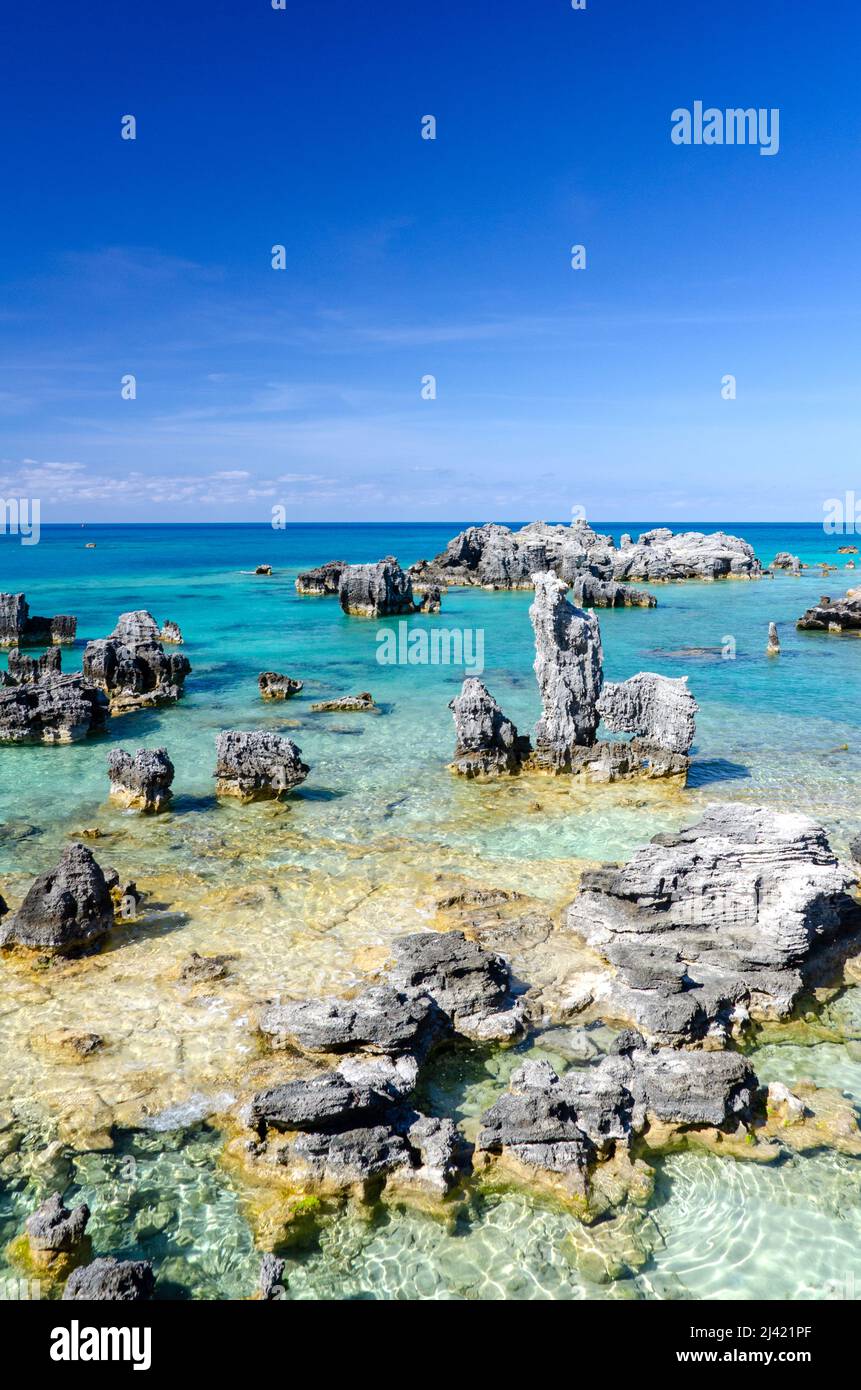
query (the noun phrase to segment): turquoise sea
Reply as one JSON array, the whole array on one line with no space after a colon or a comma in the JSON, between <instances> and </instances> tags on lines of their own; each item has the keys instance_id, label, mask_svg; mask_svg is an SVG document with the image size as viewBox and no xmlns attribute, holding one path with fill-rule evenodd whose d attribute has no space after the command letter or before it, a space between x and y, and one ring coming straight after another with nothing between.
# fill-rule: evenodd
<instances>
[{"instance_id":1,"label":"turquoise sea","mask_svg":"<svg viewBox=\"0 0 861 1390\"><path fill-rule=\"evenodd\" d=\"M344 617L336 600L297 596L295 574L325 560L369 561L394 553L403 565L437 553L468 521L434 524L122 526L45 526L37 547L0 537L0 590L25 592L33 613L78 615L78 643L63 653L64 670L76 669L86 640L110 633L120 612L141 607L180 624L193 670L177 707L114 719L106 736L67 748L0 748L0 890L13 905L74 833L98 828L93 850L147 892L146 911L96 962L38 980L0 963L0 1113L26 1119L34 1138L0 1160L0 1248L17 1232L39 1193L59 1185L91 1202L93 1242L100 1253L138 1251L155 1260L162 1297L240 1298L252 1293L259 1263L241 1194L218 1162L220 1136L206 1121L235 1098L237 1079L254 1054L253 1009L263 1000L347 989L383 961L391 936L427 925L439 891L464 882L519 888L558 912L569 901L584 861L621 860L657 831L690 820L707 800L730 799L796 807L822 821L839 853L861 828L861 715L858 638L798 633L794 620L823 593L840 594L854 582L836 538L814 525L687 522L672 529L726 530L749 539L766 565L780 549L798 554L810 570L756 581L655 585L658 608L599 611L607 677L620 680L640 669L687 676L701 711L688 790L548 787L535 814L535 786L467 784L446 771L454 732L447 705L467 671L450 665L383 665L376 659L381 628L438 626L483 633L484 679L506 713L527 731L539 714L527 593L451 590L440 614L377 622ZM290 1298L830 1297L840 1280L861 1290L861 1163L830 1154L793 1158L769 1168L684 1154L663 1163L654 1205L620 1252L560 1213L511 1196L484 1200L450 1229L417 1214L389 1212L374 1221L347 1211L288 1270ZM213 799L214 738L223 728L282 728L298 743L312 773L286 805L228 806ZM108 749L166 745L176 769L172 812L146 819L106 805ZM763 1048L764 1079L809 1077L861 1101L861 1062L851 1041ZM174 978L191 950L232 954L231 979L219 990L188 992ZM459 1103L476 1113L504 1082L505 1066L492 1056L473 1059L458 1088ZM63 1027L99 1032L107 1046L86 1061L58 1057L51 1038ZM312 700L370 690L382 710L378 715L312 714ZM304 680L302 695L280 706L258 700L257 673L276 670ZM591 523L617 537L666 522ZM769 621L779 625L781 656L764 656ZM825 579L817 566L826 561L842 568ZM265 561L272 577L248 573Z\"/></svg>"}]
</instances>

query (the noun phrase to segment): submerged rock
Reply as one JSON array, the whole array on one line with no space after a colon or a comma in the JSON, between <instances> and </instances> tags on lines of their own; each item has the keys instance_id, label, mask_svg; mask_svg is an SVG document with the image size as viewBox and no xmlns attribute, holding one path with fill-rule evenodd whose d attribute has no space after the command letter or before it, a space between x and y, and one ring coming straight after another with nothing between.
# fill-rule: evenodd
<instances>
[{"instance_id":1,"label":"submerged rock","mask_svg":"<svg viewBox=\"0 0 861 1390\"><path fill-rule=\"evenodd\" d=\"M334 595L338 593L341 575L349 567L345 561L331 561L311 570L299 574L295 582L296 589L300 594L315 595Z\"/></svg>"},{"instance_id":2,"label":"submerged rock","mask_svg":"<svg viewBox=\"0 0 861 1390\"><path fill-rule=\"evenodd\" d=\"M216 738L216 793L220 796L234 796L246 801L280 798L304 781L310 769L301 759L301 751L293 741L281 735L265 731L223 731Z\"/></svg>"},{"instance_id":3,"label":"submerged rock","mask_svg":"<svg viewBox=\"0 0 861 1390\"><path fill-rule=\"evenodd\" d=\"M464 680L460 694L448 704L455 722L456 744L452 764L453 770L467 777L513 774L519 771L525 758L531 750L528 737L519 735L515 726L505 715L482 681L473 677Z\"/></svg>"},{"instance_id":4,"label":"submerged rock","mask_svg":"<svg viewBox=\"0 0 861 1390\"><path fill-rule=\"evenodd\" d=\"M349 565L341 573L338 590L341 607L346 614L376 617L414 612L415 606L410 577L402 570L394 557L387 557L375 564Z\"/></svg>"},{"instance_id":5,"label":"submerged rock","mask_svg":"<svg viewBox=\"0 0 861 1390\"><path fill-rule=\"evenodd\" d=\"M167 807L171 798L171 786L175 771L166 749L161 748L153 750L140 749L133 755L122 749L112 751L108 758L108 770L111 799L124 806L148 812L159 812Z\"/></svg>"},{"instance_id":6,"label":"submerged rock","mask_svg":"<svg viewBox=\"0 0 861 1390\"><path fill-rule=\"evenodd\" d=\"M31 1253L35 1258L44 1255L74 1254L82 1244L91 1211L85 1202L70 1210L65 1207L60 1192L55 1192L26 1220L26 1230Z\"/></svg>"},{"instance_id":7,"label":"submerged rock","mask_svg":"<svg viewBox=\"0 0 861 1390\"><path fill-rule=\"evenodd\" d=\"M145 1301L152 1297L155 1283L152 1265L149 1261L120 1261L110 1255L99 1259L74 1271L68 1279L63 1296L63 1301Z\"/></svg>"},{"instance_id":8,"label":"submerged rock","mask_svg":"<svg viewBox=\"0 0 861 1390\"><path fill-rule=\"evenodd\" d=\"M108 702L102 691L82 675L70 674L43 678L35 683L0 689L0 742L57 744L75 742L102 731L108 716Z\"/></svg>"},{"instance_id":9,"label":"submerged rock","mask_svg":"<svg viewBox=\"0 0 861 1390\"><path fill-rule=\"evenodd\" d=\"M0 927L0 948L23 947L42 952L62 954L100 944L112 927L114 920L114 906L105 876L88 848L76 842L65 849L55 869L36 878L17 911L7 918Z\"/></svg>"},{"instance_id":10,"label":"submerged rock","mask_svg":"<svg viewBox=\"0 0 861 1390\"><path fill-rule=\"evenodd\" d=\"M50 618L30 615L24 593L0 593L0 647L38 646L47 644L58 645L74 643L76 632L76 618L66 615L58 615Z\"/></svg>"},{"instance_id":11,"label":"submerged rock","mask_svg":"<svg viewBox=\"0 0 861 1390\"><path fill-rule=\"evenodd\" d=\"M583 874L579 895L567 912L567 925L616 967L602 1006L606 1014L634 1022L647 1036L674 1045L714 1035L720 1040L748 1014L760 1018L786 1018L803 989L836 971L846 953L861 944L859 908L848 893L857 877L840 865L830 849L823 829L804 816L737 804L710 806L699 822L675 834L658 835L621 868L608 867Z\"/></svg>"},{"instance_id":12,"label":"submerged rock","mask_svg":"<svg viewBox=\"0 0 861 1390\"><path fill-rule=\"evenodd\" d=\"M85 679L105 692L108 697L112 714L120 714L136 709L173 703L182 696L185 680L191 669L189 659L180 653L165 654L160 638L160 631L152 615L143 610L121 614L113 633L108 638L89 642L84 653L82 666Z\"/></svg>"},{"instance_id":13,"label":"submerged rock","mask_svg":"<svg viewBox=\"0 0 861 1390\"><path fill-rule=\"evenodd\" d=\"M373 712L378 709L370 692L362 692L356 695L349 695L313 703L311 707L312 712Z\"/></svg>"},{"instance_id":14,"label":"submerged rock","mask_svg":"<svg viewBox=\"0 0 861 1390\"><path fill-rule=\"evenodd\" d=\"M271 700L285 700L303 689L303 682L285 675L273 672L261 672L258 677L258 684L261 698Z\"/></svg>"},{"instance_id":15,"label":"submerged rock","mask_svg":"<svg viewBox=\"0 0 861 1390\"><path fill-rule=\"evenodd\" d=\"M568 602L565 597L567 585L550 571L533 575L535 598L529 612L535 634L536 654L534 668L542 699L543 713L534 732L535 760L538 765L557 772L570 771L574 748L593 743L599 720L597 701L603 678L603 657L599 625L594 613L585 613Z\"/></svg>"},{"instance_id":16,"label":"submerged rock","mask_svg":"<svg viewBox=\"0 0 861 1390\"><path fill-rule=\"evenodd\" d=\"M833 601L827 595L821 598L819 604L808 609L798 621L796 626L801 630L816 630L832 632L842 632L861 628L861 590L851 588L844 597Z\"/></svg>"},{"instance_id":17,"label":"submerged rock","mask_svg":"<svg viewBox=\"0 0 861 1390\"><path fill-rule=\"evenodd\" d=\"M687 677L674 679L648 672L640 672L622 683L605 682L597 701L597 709L603 721L612 732L632 734L669 753L688 754L695 736L695 716L699 708L688 688Z\"/></svg>"}]
</instances>

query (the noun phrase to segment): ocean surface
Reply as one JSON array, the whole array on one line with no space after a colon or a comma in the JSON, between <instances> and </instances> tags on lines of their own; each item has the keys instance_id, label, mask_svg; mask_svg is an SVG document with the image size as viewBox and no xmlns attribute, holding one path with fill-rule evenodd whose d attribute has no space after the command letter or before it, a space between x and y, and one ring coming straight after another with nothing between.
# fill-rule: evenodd
<instances>
[{"instance_id":1,"label":"ocean surface","mask_svg":"<svg viewBox=\"0 0 861 1390\"><path fill-rule=\"evenodd\" d=\"M226 1108L256 1047L251 1020L260 1001L349 989L383 961L392 936L427 926L440 889L465 883L516 888L562 910L585 863L621 860L657 832L691 820L708 801L726 799L797 808L822 821L839 853L861 828L861 715L858 637L799 633L794 622L822 593L841 594L854 582L837 538L812 525L689 522L671 529L726 530L749 539L764 564L786 549L813 566L799 577L656 585L657 609L599 610L607 677L621 680L639 670L687 676L700 708L688 789L578 788L545 779L539 815L528 779L478 787L448 773L454 731L448 705L469 670L451 664L381 665L381 632L439 627L481 635L484 681L516 725L528 731L539 715L528 592L450 591L440 614L376 621L344 617L336 600L296 595L296 573L332 558L361 563L394 554L403 565L437 554L468 520L429 525L45 526L37 547L0 537L0 590L25 592L33 614L75 613L79 641L63 654L64 670L78 669L85 641L109 634L122 611L139 608L180 623L192 669L183 700L173 708L113 719L106 736L66 748L0 748L0 890L13 905L76 833L97 828L96 857L137 881L147 895L143 921L122 929L100 958L40 979L0 963L0 1105L79 1151L57 1157L68 1198L83 1194L95 1212L90 1229L98 1253L139 1253L155 1259L162 1297L241 1298L252 1293L259 1265L242 1193L219 1163L220 1135L206 1120ZM829 1297L840 1280L861 1288L861 1164L832 1154L793 1158L769 1168L684 1154L664 1161L649 1221L632 1236L640 1254L622 1259L569 1217L520 1197L487 1198L452 1229L415 1213L389 1211L373 1222L349 1210L326 1228L317 1248L290 1259L289 1298ZM213 799L214 739L224 728L284 730L298 743L312 773L287 803L240 807ZM106 804L108 750L164 745L176 766L172 812L146 819ZM861 1062L851 1041L763 1047L759 1074L835 1086L861 1104ZM0 1251L49 1181L36 1150L0 1159ZM234 955L229 984L190 996L175 977L191 950ZM509 1066L487 1056L460 1080L457 1103L476 1115L504 1085ZM50 1037L62 1027L102 1034L107 1046L84 1062L58 1058ZM256 675L268 669L302 679L302 695L280 705L260 702ZM311 701L369 690L380 714L313 714ZM616 538L663 522L591 523ZM769 621L779 625L781 656L764 655ZM95 1137L114 1125L115 1145L99 1148ZM826 561L842 568L825 579L816 566ZM273 565L271 578L250 573L260 562Z\"/></svg>"}]
</instances>

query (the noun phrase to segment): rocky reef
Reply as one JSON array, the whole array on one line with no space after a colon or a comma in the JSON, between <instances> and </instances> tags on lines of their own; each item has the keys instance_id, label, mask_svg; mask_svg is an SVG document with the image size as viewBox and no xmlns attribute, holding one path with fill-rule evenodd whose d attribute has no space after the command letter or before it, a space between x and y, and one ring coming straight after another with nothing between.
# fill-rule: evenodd
<instances>
[{"instance_id":1,"label":"rocky reef","mask_svg":"<svg viewBox=\"0 0 861 1390\"><path fill-rule=\"evenodd\" d=\"M236 797L246 802L280 798L304 781L310 769L301 759L301 751L293 741L281 735L266 731L244 732L229 730L220 732L216 740L216 792L218 796Z\"/></svg>"},{"instance_id":2,"label":"rocky reef","mask_svg":"<svg viewBox=\"0 0 861 1390\"><path fill-rule=\"evenodd\" d=\"M494 523L469 528L451 540L444 551L431 561L419 561L410 571L415 581L445 585L473 585L507 589L532 587L532 574L551 571L568 584L581 582L589 589L592 580L602 582L580 601L591 606L653 606L654 600L624 586L624 581L664 582L679 579L754 578L763 572L751 546L745 540L719 532L708 535L697 532L675 534L665 527L641 534L636 543L626 535L618 549L612 537L597 533L582 519L567 526L533 522L517 531Z\"/></svg>"},{"instance_id":3,"label":"rocky reef","mask_svg":"<svg viewBox=\"0 0 861 1390\"><path fill-rule=\"evenodd\" d=\"M261 672L258 677L258 685L261 698L269 700L283 700L291 697L303 689L303 682L283 674L272 672Z\"/></svg>"},{"instance_id":4,"label":"rocky reef","mask_svg":"<svg viewBox=\"0 0 861 1390\"><path fill-rule=\"evenodd\" d=\"M84 679L107 694L111 714L122 714L132 710L174 703L182 696L185 680L191 669L189 659L180 653L165 654L158 626L150 613L140 610L121 614L113 633L107 638L88 642L84 652L82 666Z\"/></svg>"},{"instance_id":5,"label":"rocky reef","mask_svg":"<svg viewBox=\"0 0 861 1390\"><path fill-rule=\"evenodd\" d=\"M786 1018L804 990L827 981L859 942L860 910L850 891L858 875L841 866L831 851L823 829L804 816L740 804L712 805L697 823L675 834L658 834L622 868L606 867L583 874L579 894L567 914L567 927L604 956L616 971L600 992L604 1015L630 1022L649 1038L674 1046L712 1039L722 1043L735 1031L742 1030L750 1018Z\"/></svg>"},{"instance_id":6,"label":"rocky reef","mask_svg":"<svg viewBox=\"0 0 861 1390\"><path fill-rule=\"evenodd\" d=\"M318 567L299 574L295 582L296 591L301 594L322 596L338 594L341 576L348 567L346 561L330 561Z\"/></svg>"},{"instance_id":7,"label":"rocky reef","mask_svg":"<svg viewBox=\"0 0 861 1390\"><path fill-rule=\"evenodd\" d=\"M475 677L465 679L460 694L449 703L455 723L456 745L452 762L453 770L467 777L516 774L532 749L528 737L519 735L515 726L505 715L482 681Z\"/></svg>"},{"instance_id":8,"label":"rocky reef","mask_svg":"<svg viewBox=\"0 0 861 1390\"><path fill-rule=\"evenodd\" d=\"M394 557L390 556L374 564L350 565L345 567L340 576L338 591L339 601L344 612L350 615L373 617L388 616L413 612L416 608L410 577L403 571Z\"/></svg>"},{"instance_id":9,"label":"rocky reef","mask_svg":"<svg viewBox=\"0 0 861 1390\"><path fill-rule=\"evenodd\" d=\"M76 618L66 615L58 615L50 618L29 615L29 606L23 593L0 593L0 647L12 647L72 644L76 634Z\"/></svg>"},{"instance_id":10,"label":"rocky reef","mask_svg":"<svg viewBox=\"0 0 861 1390\"><path fill-rule=\"evenodd\" d=\"M807 610L797 622L797 628L801 630L824 631L835 633L861 629L861 590L851 588L842 599L832 600L829 595L821 597L819 603Z\"/></svg>"},{"instance_id":11,"label":"rocky reef","mask_svg":"<svg viewBox=\"0 0 861 1390\"><path fill-rule=\"evenodd\" d=\"M174 775L174 767L165 748L152 750L140 749L134 755L122 749L111 751L108 758L108 773L110 781L110 798L124 807L150 812L158 812L168 807L171 797L171 786Z\"/></svg>"},{"instance_id":12,"label":"rocky reef","mask_svg":"<svg viewBox=\"0 0 861 1390\"><path fill-rule=\"evenodd\" d=\"M3 949L23 948L49 955L62 955L87 951L101 944L114 923L114 904L105 876L89 849L82 844L74 843L65 849L56 868L37 877L17 911L7 917L0 927L0 945Z\"/></svg>"}]
</instances>

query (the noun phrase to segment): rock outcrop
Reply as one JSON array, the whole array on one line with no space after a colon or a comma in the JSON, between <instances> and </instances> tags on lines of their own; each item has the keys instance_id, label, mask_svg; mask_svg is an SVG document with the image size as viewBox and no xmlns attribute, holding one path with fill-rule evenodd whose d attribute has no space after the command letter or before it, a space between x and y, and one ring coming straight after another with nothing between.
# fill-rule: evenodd
<instances>
[{"instance_id":1,"label":"rock outcrop","mask_svg":"<svg viewBox=\"0 0 861 1390\"><path fill-rule=\"evenodd\" d=\"M8 657L8 668L9 684L16 685L36 684L44 680L54 679L61 674L61 647L49 647L39 658L33 658L23 653L17 648L11 648Z\"/></svg>"},{"instance_id":2,"label":"rock outcrop","mask_svg":"<svg viewBox=\"0 0 861 1390\"><path fill-rule=\"evenodd\" d=\"M36 878L18 909L0 925L0 948L23 947L43 953L60 955L85 950L101 944L114 923L114 906L105 876L88 848L75 842L65 849L56 868Z\"/></svg>"},{"instance_id":3,"label":"rock outcrop","mask_svg":"<svg viewBox=\"0 0 861 1390\"><path fill-rule=\"evenodd\" d=\"M582 519L567 526L535 522L515 531L495 523L470 528L456 536L433 561L419 561L410 571L416 582L445 585L479 585L490 588L530 588L533 574L551 570L568 584L591 578L607 584L635 580L714 579L724 577L758 577L763 571L749 543L721 532L708 535L696 532L674 534L665 527L642 534L635 543L627 534L618 549L612 537L597 533ZM653 606L654 599L628 589L604 589L581 601L592 606L624 605Z\"/></svg>"},{"instance_id":4,"label":"rock outcrop","mask_svg":"<svg viewBox=\"0 0 861 1390\"><path fill-rule=\"evenodd\" d=\"M24 593L0 593L0 647L9 647L71 644L76 639L76 618L66 615L47 617L31 616Z\"/></svg>"},{"instance_id":5,"label":"rock outcrop","mask_svg":"<svg viewBox=\"0 0 861 1390\"><path fill-rule=\"evenodd\" d=\"M281 735L266 731L243 732L230 730L221 732L216 738L216 793L220 796L233 796L247 802L268 799L279 799L305 780L310 769L301 759L301 751L293 741Z\"/></svg>"},{"instance_id":6,"label":"rock outcrop","mask_svg":"<svg viewBox=\"0 0 861 1390\"><path fill-rule=\"evenodd\" d=\"M837 863L822 828L804 816L737 804L710 806L699 822L677 833L658 835L621 868L607 867L583 874L579 895L567 912L567 925L616 968L601 1005L605 1015L630 1021L648 1037L675 1047L711 1036L720 1041L749 1018L786 1018L803 990L831 975L847 953L861 945L859 909L849 891L857 876Z\"/></svg>"},{"instance_id":7,"label":"rock outcrop","mask_svg":"<svg viewBox=\"0 0 861 1390\"><path fill-rule=\"evenodd\" d=\"M861 629L861 590L851 588L843 598L834 600L827 596L823 596L818 604L807 610L797 622L797 629L833 632L839 632Z\"/></svg>"},{"instance_id":8,"label":"rock outcrop","mask_svg":"<svg viewBox=\"0 0 861 1390\"><path fill-rule=\"evenodd\" d=\"M36 1265L45 1264L50 1265L57 1257L74 1255L81 1249L91 1211L85 1202L72 1209L65 1208L60 1192L55 1192L28 1218L25 1225L31 1258Z\"/></svg>"},{"instance_id":9,"label":"rock outcrop","mask_svg":"<svg viewBox=\"0 0 861 1390\"><path fill-rule=\"evenodd\" d=\"M338 591L340 604L344 612L351 615L375 617L388 616L414 612L416 607L410 577L403 571L394 557L388 557L374 564L349 565L341 573Z\"/></svg>"},{"instance_id":10,"label":"rock outcrop","mask_svg":"<svg viewBox=\"0 0 861 1390\"><path fill-rule=\"evenodd\" d=\"M108 758L108 770L111 799L124 807L137 809L147 812L158 812L168 807L171 797L171 787L175 771L166 749L160 748L154 750L140 749L134 755L122 749L112 751Z\"/></svg>"},{"instance_id":11,"label":"rock outcrop","mask_svg":"<svg viewBox=\"0 0 861 1390\"><path fill-rule=\"evenodd\" d=\"M296 589L300 594L324 596L338 594L341 576L348 567L347 563L343 561L330 561L318 567L299 574L295 582Z\"/></svg>"},{"instance_id":12,"label":"rock outcrop","mask_svg":"<svg viewBox=\"0 0 861 1390\"><path fill-rule=\"evenodd\" d=\"M580 574L575 577L572 587L574 603L580 608L653 607L657 605L657 598L647 590L624 584L620 584L613 580L600 579L590 574Z\"/></svg>"},{"instance_id":13,"label":"rock outcrop","mask_svg":"<svg viewBox=\"0 0 861 1390\"><path fill-rule=\"evenodd\" d=\"M449 703L455 723L456 745L451 766L458 773L467 777L504 775L517 773L531 750L528 737L518 735L516 727L505 715L482 681L475 677L464 680L460 694Z\"/></svg>"},{"instance_id":14,"label":"rock outcrop","mask_svg":"<svg viewBox=\"0 0 861 1390\"><path fill-rule=\"evenodd\" d=\"M768 637L766 651L769 656L779 655L781 650L779 637L777 627L774 622L769 622Z\"/></svg>"},{"instance_id":15,"label":"rock outcrop","mask_svg":"<svg viewBox=\"0 0 861 1390\"><path fill-rule=\"evenodd\" d=\"M191 669L188 658L179 653L165 653L160 637L160 631L152 615L144 610L121 614L113 633L108 638L89 642L84 653L82 666L84 678L107 694L112 714L120 714L137 709L174 703L182 696L185 679Z\"/></svg>"},{"instance_id":16,"label":"rock outcrop","mask_svg":"<svg viewBox=\"0 0 861 1390\"><path fill-rule=\"evenodd\" d=\"M788 571L794 574L799 574L802 568L806 568L808 566L803 566L798 556L792 554L788 552L779 552L772 561L770 568L774 570Z\"/></svg>"},{"instance_id":17,"label":"rock outcrop","mask_svg":"<svg viewBox=\"0 0 861 1390\"><path fill-rule=\"evenodd\" d=\"M541 694L543 713L534 732L534 758L538 765L558 772L571 770L575 748L593 744L599 720L597 698L601 688L603 657L599 625L594 613L586 613L570 604L565 598L566 584L550 571L533 575L535 598L529 613L535 634L536 654L534 669Z\"/></svg>"},{"instance_id":18,"label":"rock outcrop","mask_svg":"<svg viewBox=\"0 0 861 1390\"><path fill-rule=\"evenodd\" d=\"M688 689L687 677L675 679L648 672L641 672L625 681L616 683L605 682L597 701L597 709L606 727L612 732L633 734L637 756L664 775L686 772L688 756L695 734L695 716L699 707Z\"/></svg>"},{"instance_id":19,"label":"rock outcrop","mask_svg":"<svg viewBox=\"0 0 861 1390\"><path fill-rule=\"evenodd\" d=\"M184 639L178 624L171 620L166 620L162 625L159 634L159 638L162 643L166 645L183 645Z\"/></svg>"},{"instance_id":20,"label":"rock outcrop","mask_svg":"<svg viewBox=\"0 0 861 1390\"><path fill-rule=\"evenodd\" d=\"M38 682L0 688L0 743L38 743L55 744L76 742L103 730L108 714L108 702L102 691L80 674L53 676L48 671Z\"/></svg>"},{"instance_id":21,"label":"rock outcrop","mask_svg":"<svg viewBox=\"0 0 861 1390\"><path fill-rule=\"evenodd\" d=\"M146 1301L153 1297L155 1283L153 1269L150 1261L120 1261L110 1256L98 1259L73 1271L68 1280L63 1295L63 1301Z\"/></svg>"},{"instance_id":22,"label":"rock outcrop","mask_svg":"<svg viewBox=\"0 0 861 1390\"><path fill-rule=\"evenodd\" d=\"M261 672L258 677L258 684L261 698L269 700L283 700L291 697L303 689L303 682L283 674L272 672Z\"/></svg>"},{"instance_id":23,"label":"rock outcrop","mask_svg":"<svg viewBox=\"0 0 861 1390\"><path fill-rule=\"evenodd\" d=\"M316 702L311 705L312 712L376 712L378 708L370 692L361 692L355 695L348 695L327 700Z\"/></svg>"}]
</instances>

